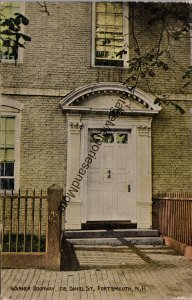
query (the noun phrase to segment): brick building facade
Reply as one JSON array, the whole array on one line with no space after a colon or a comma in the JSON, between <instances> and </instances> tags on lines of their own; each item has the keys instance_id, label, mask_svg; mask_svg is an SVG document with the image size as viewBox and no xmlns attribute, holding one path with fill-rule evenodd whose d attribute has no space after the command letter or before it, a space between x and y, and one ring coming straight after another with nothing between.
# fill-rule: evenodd
<instances>
[{"instance_id":1,"label":"brick building facade","mask_svg":"<svg viewBox=\"0 0 192 300\"><path fill-rule=\"evenodd\" d=\"M122 84L127 77L126 66L95 65L93 46L96 11L92 2L82 2L48 3L49 16L42 11L38 3L27 2L21 6L30 22L25 31L32 39L20 56L16 65L10 59L2 59L0 64L1 72L1 114L10 134L15 130L13 147L6 152L7 157L14 152L14 175L9 178L15 189L46 189L55 182L67 193L86 157L91 145L90 135L96 133L105 125L111 107L115 107L119 97L124 96L130 101L130 93ZM97 153L95 163L90 163L80 184L80 188L72 198L68 211L68 228L81 228L81 223L100 220L130 220L137 223L139 227L151 227L151 210L152 196L160 192L190 191L192 186L191 173L192 141L191 137L192 123L191 119L192 93L189 87L186 94L178 93L182 85L180 67L174 77L169 71L161 72L151 80L152 86L161 95L165 94L182 106L185 110L184 116L169 106L160 107L154 104L154 97L149 94L146 86L141 83L136 90L131 108L121 106L126 110L114 122L112 133L112 142L103 143ZM188 67L191 57L190 40L187 35L183 41L173 44L173 54L183 67ZM146 48L155 34L155 28L140 35L140 42ZM143 14L139 4L137 8L137 31L141 29L149 16ZM11 124L6 118L16 118L15 129L11 130ZM129 142L121 145L120 138L124 133ZM125 217L128 210L131 215ZM110 200L117 193L116 199ZM133 55L130 48L129 57Z\"/></svg>"}]
</instances>

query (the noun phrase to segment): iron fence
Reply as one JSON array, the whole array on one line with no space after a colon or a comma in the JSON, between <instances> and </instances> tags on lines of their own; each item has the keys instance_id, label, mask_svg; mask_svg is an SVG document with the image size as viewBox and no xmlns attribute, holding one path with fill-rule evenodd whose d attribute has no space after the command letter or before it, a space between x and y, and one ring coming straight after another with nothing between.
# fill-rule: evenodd
<instances>
[{"instance_id":1,"label":"iron fence","mask_svg":"<svg viewBox=\"0 0 192 300\"><path fill-rule=\"evenodd\" d=\"M16 193L5 190L0 195L0 222L2 225L2 252L46 252L46 229L47 207L47 195L43 194L42 190L38 194L34 191L30 193L26 190L23 194L20 190Z\"/></svg>"}]
</instances>

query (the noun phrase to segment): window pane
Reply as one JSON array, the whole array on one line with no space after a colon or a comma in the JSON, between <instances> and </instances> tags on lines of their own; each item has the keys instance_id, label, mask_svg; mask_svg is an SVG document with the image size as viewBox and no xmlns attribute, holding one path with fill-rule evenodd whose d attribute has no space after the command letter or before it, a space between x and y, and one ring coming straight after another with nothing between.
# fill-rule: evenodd
<instances>
[{"instance_id":1,"label":"window pane","mask_svg":"<svg viewBox=\"0 0 192 300\"><path fill-rule=\"evenodd\" d=\"M0 161L4 161L5 159L5 149L0 149Z\"/></svg>"},{"instance_id":2,"label":"window pane","mask_svg":"<svg viewBox=\"0 0 192 300\"><path fill-rule=\"evenodd\" d=\"M128 142L128 134L126 133L118 133L117 136L117 143L127 144Z\"/></svg>"},{"instance_id":3,"label":"window pane","mask_svg":"<svg viewBox=\"0 0 192 300\"><path fill-rule=\"evenodd\" d=\"M6 145L10 145L14 146L15 132L14 133L15 125L15 118L5 117L1 117L1 125L0 140L0 144L4 146L5 147Z\"/></svg>"},{"instance_id":4,"label":"window pane","mask_svg":"<svg viewBox=\"0 0 192 300\"><path fill-rule=\"evenodd\" d=\"M5 160L8 161L14 160L14 149L6 149L5 152Z\"/></svg>"},{"instance_id":5,"label":"window pane","mask_svg":"<svg viewBox=\"0 0 192 300\"><path fill-rule=\"evenodd\" d=\"M101 13L98 13L97 18L97 25L105 25L105 14Z\"/></svg>"},{"instance_id":6,"label":"window pane","mask_svg":"<svg viewBox=\"0 0 192 300\"><path fill-rule=\"evenodd\" d=\"M106 14L105 21L108 26L109 25L114 25L114 15L112 14L108 14L107 16Z\"/></svg>"},{"instance_id":7,"label":"window pane","mask_svg":"<svg viewBox=\"0 0 192 300\"><path fill-rule=\"evenodd\" d=\"M96 10L100 12L104 12L105 11L105 7L106 3L102 2L98 2L100 3L96 3Z\"/></svg>"},{"instance_id":8,"label":"window pane","mask_svg":"<svg viewBox=\"0 0 192 300\"><path fill-rule=\"evenodd\" d=\"M122 26L120 27L121 29L122 32L123 20L123 19L121 15L116 15L115 20L115 26Z\"/></svg>"},{"instance_id":9,"label":"window pane","mask_svg":"<svg viewBox=\"0 0 192 300\"><path fill-rule=\"evenodd\" d=\"M122 4L120 3L115 3L115 12L118 13L122 13Z\"/></svg>"},{"instance_id":10,"label":"window pane","mask_svg":"<svg viewBox=\"0 0 192 300\"><path fill-rule=\"evenodd\" d=\"M112 133L107 133L109 134L105 134L104 137L104 143L113 143L114 141L114 134Z\"/></svg>"},{"instance_id":11,"label":"window pane","mask_svg":"<svg viewBox=\"0 0 192 300\"><path fill-rule=\"evenodd\" d=\"M103 141L103 139L100 133L96 132L92 132L91 134L90 132L90 142L93 143L94 143L98 141L98 142Z\"/></svg>"},{"instance_id":12,"label":"window pane","mask_svg":"<svg viewBox=\"0 0 192 300\"><path fill-rule=\"evenodd\" d=\"M122 49L124 45L123 43L124 41L118 38L116 39L114 39L113 44L112 44L114 48L116 53L117 53L122 50Z\"/></svg>"},{"instance_id":13,"label":"window pane","mask_svg":"<svg viewBox=\"0 0 192 300\"><path fill-rule=\"evenodd\" d=\"M0 164L0 176L4 176L4 163L2 161ZM1 180L1 179L0 178L0 180Z\"/></svg>"},{"instance_id":14,"label":"window pane","mask_svg":"<svg viewBox=\"0 0 192 300\"><path fill-rule=\"evenodd\" d=\"M6 118L2 117L0 119L0 130L5 130L5 128Z\"/></svg>"},{"instance_id":15,"label":"window pane","mask_svg":"<svg viewBox=\"0 0 192 300\"><path fill-rule=\"evenodd\" d=\"M10 117L6 118L6 130L14 130L15 128L15 118L8 118Z\"/></svg>"},{"instance_id":16,"label":"window pane","mask_svg":"<svg viewBox=\"0 0 192 300\"><path fill-rule=\"evenodd\" d=\"M114 13L115 11L115 4L113 3L107 2L106 5L106 11L109 12Z\"/></svg>"},{"instance_id":17,"label":"window pane","mask_svg":"<svg viewBox=\"0 0 192 300\"><path fill-rule=\"evenodd\" d=\"M6 145L14 145L15 132L13 131L6 131Z\"/></svg>"},{"instance_id":18,"label":"window pane","mask_svg":"<svg viewBox=\"0 0 192 300\"><path fill-rule=\"evenodd\" d=\"M6 178L8 179L2 178L0 181L0 189L10 189L8 190L14 189L14 179L10 178L12 179Z\"/></svg>"},{"instance_id":19,"label":"window pane","mask_svg":"<svg viewBox=\"0 0 192 300\"><path fill-rule=\"evenodd\" d=\"M1 145L5 145L5 139L6 141L5 136L5 131L1 131L0 134L0 143Z\"/></svg>"},{"instance_id":20,"label":"window pane","mask_svg":"<svg viewBox=\"0 0 192 300\"><path fill-rule=\"evenodd\" d=\"M19 11L20 7L20 2L1 2L0 5L2 13L6 18L14 17L14 13L17 13Z\"/></svg>"},{"instance_id":21,"label":"window pane","mask_svg":"<svg viewBox=\"0 0 192 300\"><path fill-rule=\"evenodd\" d=\"M5 176L14 176L14 162L8 162L6 163L5 164Z\"/></svg>"},{"instance_id":22,"label":"window pane","mask_svg":"<svg viewBox=\"0 0 192 300\"><path fill-rule=\"evenodd\" d=\"M11 5L12 3L11 8L11 16L14 16L15 13L19 13L18 12L20 8L20 3L18 2L12 2Z\"/></svg>"}]
</instances>

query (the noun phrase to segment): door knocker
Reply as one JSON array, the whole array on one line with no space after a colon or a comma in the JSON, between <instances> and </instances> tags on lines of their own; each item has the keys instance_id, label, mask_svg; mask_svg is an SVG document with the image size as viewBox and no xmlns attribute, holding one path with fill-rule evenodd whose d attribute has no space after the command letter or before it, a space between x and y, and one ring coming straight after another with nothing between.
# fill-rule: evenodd
<instances>
[{"instance_id":1,"label":"door knocker","mask_svg":"<svg viewBox=\"0 0 192 300\"><path fill-rule=\"evenodd\" d=\"M111 170L109 170L107 171L108 175L107 178L111 178Z\"/></svg>"}]
</instances>

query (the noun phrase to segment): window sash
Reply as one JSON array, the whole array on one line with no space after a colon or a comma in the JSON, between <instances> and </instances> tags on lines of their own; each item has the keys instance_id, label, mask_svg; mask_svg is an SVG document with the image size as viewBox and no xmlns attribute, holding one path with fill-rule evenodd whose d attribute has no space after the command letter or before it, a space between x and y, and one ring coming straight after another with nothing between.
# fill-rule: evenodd
<instances>
[{"instance_id":1,"label":"window sash","mask_svg":"<svg viewBox=\"0 0 192 300\"><path fill-rule=\"evenodd\" d=\"M128 7L121 2L96 2L93 7L93 28L95 35L93 41L94 56L93 59L93 65L98 65L121 66L127 66L128 55L123 54L120 56L116 55L127 46L128 34L127 35L128 27L128 22L126 16L128 16Z\"/></svg>"},{"instance_id":2,"label":"window sash","mask_svg":"<svg viewBox=\"0 0 192 300\"><path fill-rule=\"evenodd\" d=\"M96 54L96 58L102 59L121 60L122 58L118 56L117 55L123 45L122 40L123 42L123 16L122 11L116 15L116 3L109 3L105 2L103 6L102 4L103 11L99 11L98 7L99 8L101 7L100 3L96 3L96 41L95 46ZM119 44L118 48L116 44L118 40L116 40L116 34L120 34L119 35L121 38L122 36L120 46ZM111 11L108 11L108 7L111 8ZM121 4L121 8L122 10L122 6ZM118 19L117 21L117 17L118 15Z\"/></svg>"},{"instance_id":3,"label":"window sash","mask_svg":"<svg viewBox=\"0 0 192 300\"><path fill-rule=\"evenodd\" d=\"M15 152L15 117L11 116L1 116L0 119L0 137L1 135L0 142L0 189L14 189L15 182L15 158L14 160Z\"/></svg>"}]
</instances>

